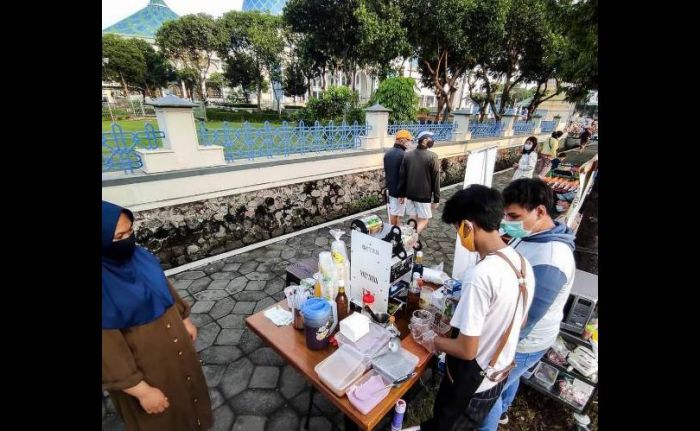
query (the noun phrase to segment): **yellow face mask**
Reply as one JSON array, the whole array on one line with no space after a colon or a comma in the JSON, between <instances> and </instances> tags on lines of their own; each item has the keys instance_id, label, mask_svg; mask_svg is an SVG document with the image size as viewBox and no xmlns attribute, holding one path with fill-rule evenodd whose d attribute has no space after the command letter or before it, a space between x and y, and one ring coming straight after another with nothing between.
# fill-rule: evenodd
<instances>
[{"instance_id":1,"label":"yellow face mask","mask_svg":"<svg viewBox=\"0 0 700 431\"><path fill-rule=\"evenodd\" d=\"M474 228L470 229L467 233L467 226L465 221L462 221L458 230L458 235L461 243L468 251L475 252L476 250L474 242Z\"/></svg>"}]
</instances>

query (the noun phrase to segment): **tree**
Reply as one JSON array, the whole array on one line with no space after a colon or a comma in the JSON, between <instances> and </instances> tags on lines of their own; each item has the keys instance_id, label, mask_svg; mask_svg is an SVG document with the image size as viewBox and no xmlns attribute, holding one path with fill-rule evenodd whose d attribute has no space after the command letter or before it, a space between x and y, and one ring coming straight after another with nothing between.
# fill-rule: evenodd
<instances>
[{"instance_id":1,"label":"tree","mask_svg":"<svg viewBox=\"0 0 700 431\"><path fill-rule=\"evenodd\" d=\"M480 76L484 76L480 68L476 67L467 74L467 84L469 91L469 98L475 103L479 109L479 122L483 122L488 108L493 103L494 95L497 90L497 85L484 80L480 80Z\"/></svg>"},{"instance_id":2,"label":"tree","mask_svg":"<svg viewBox=\"0 0 700 431\"><path fill-rule=\"evenodd\" d=\"M284 95L288 97L304 96L307 90L306 80L301 67L298 61L287 63L284 74Z\"/></svg>"},{"instance_id":3,"label":"tree","mask_svg":"<svg viewBox=\"0 0 700 431\"><path fill-rule=\"evenodd\" d=\"M137 86L143 82L147 66L144 54L134 39L127 39L111 34L103 35L102 42L102 56L109 59L108 62L103 62L102 69L102 79L107 80L121 82L128 99L129 95L129 85Z\"/></svg>"},{"instance_id":4,"label":"tree","mask_svg":"<svg viewBox=\"0 0 700 431\"><path fill-rule=\"evenodd\" d=\"M309 98L311 95L311 80L315 78L320 78L321 82L321 87L324 91L326 88L325 71L330 61L329 57L315 47L313 43L313 38L307 35L292 32L288 29L287 34L287 42L293 57L297 60L300 69L306 78Z\"/></svg>"},{"instance_id":5,"label":"tree","mask_svg":"<svg viewBox=\"0 0 700 431\"><path fill-rule=\"evenodd\" d=\"M415 79L408 77L396 77L386 79L380 83L379 87L370 100L368 104L372 105L378 103L392 110L390 114L390 121L401 122L411 122L416 120L418 108L418 97L415 93Z\"/></svg>"},{"instance_id":6,"label":"tree","mask_svg":"<svg viewBox=\"0 0 700 431\"><path fill-rule=\"evenodd\" d=\"M207 102L206 82L208 73L212 63L212 59L217 49L222 43L220 30L213 18L206 14L201 13L194 15L187 15L175 20L165 22L158 30L156 34L156 43L164 54L174 61L180 64L183 68L197 74L193 76L196 80L196 87L203 101Z\"/></svg>"},{"instance_id":7,"label":"tree","mask_svg":"<svg viewBox=\"0 0 700 431\"><path fill-rule=\"evenodd\" d=\"M514 101L522 101L534 95L535 93L535 88L528 88L522 85L512 89L511 96Z\"/></svg>"},{"instance_id":8,"label":"tree","mask_svg":"<svg viewBox=\"0 0 700 431\"><path fill-rule=\"evenodd\" d=\"M402 8L404 15L404 27L416 29L407 33L408 41L418 59L418 65L422 83L434 90L438 101L436 121L445 120L452 110L452 104L458 81L473 64L473 59L468 50L467 40L470 34L467 16L473 5L472 0L402 0Z\"/></svg>"},{"instance_id":9,"label":"tree","mask_svg":"<svg viewBox=\"0 0 700 431\"><path fill-rule=\"evenodd\" d=\"M192 69L186 68L176 70L176 78L184 83L187 93L183 96L186 97L193 97L198 85L198 71Z\"/></svg>"},{"instance_id":10,"label":"tree","mask_svg":"<svg viewBox=\"0 0 700 431\"><path fill-rule=\"evenodd\" d=\"M165 87L176 77L175 72L172 66L165 56L160 52L156 51L149 43L141 39L131 39L142 53L145 61L145 72L141 81L144 96L155 96L157 89Z\"/></svg>"},{"instance_id":11,"label":"tree","mask_svg":"<svg viewBox=\"0 0 700 431\"><path fill-rule=\"evenodd\" d=\"M258 100L258 108L260 108L261 96L263 89L264 75L267 74L272 82L278 82L282 79L281 72L281 55L284 49L284 41L282 37L282 22L280 17L274 16L256 11L242 12L232 11L223 15L219 22L224 41L219 48L219 53L229 66L232 61L241 60L246 62L246 71L249 72L248 78L255 78ZM251 65L256 70L252 73Z\"/></svg>"},{"instance_id":12,"label":"tree","mask_svg":"<svg viewBox=\"0 0 700 431\"><path fill-rule=\"evenodd\" d=\"M218 94L217 97L223 97L223 88L225 83L225 79L222 73L216 72L210 75L207 81L208 89L215 89Z\"/></svg>"},{"instance_id":13,"label":"tree","mask_svg":"<svg viewBox=\"0 0 700 431\"><path fill-rule=\"evenodd\" d=\"M339 67L348 72L353 71L358 62L360 55L361 34L360 23L355 13L360 4L360 0L289 0L285 5L283 13L283 19L293 32L305 34L307 46L314 46L314 50L320 52L327 61L326 65Z\"/></svg>"},{"instance_id":14,"label":"tree","mask_svg":"<svg viewBox=\"0 0 700 431\"><path fill-rule=\"evenodd\" d=\"M255 92L259 85L266 88L266 83L256 66L253 58L245 53L236 53L226 59L224 65L224 77L230 87L235 87L240 86L242 92L246 100L249 100L250 93Z\"/></svg>"},{"instance_id":15,"label":"tree","mask_svg":"<svg viewBox=\"0 0 700 431\"><path fill-rule=\"evenodd\" d=\"M513 103L512 90L523 82L527 82L528 68L541 63L550 25L546 11L546 0L484 0L477 2L468 16L470 30L468 39L469 51L474 57L476 65L471 72L480 83L479 88L484 95L485 102L491 107L495 116L498 120ZM496 106L496 92L500 93L500 103Z\"/></svg>"},{"instance_id":16,"label":"tree","mask_svg":"<svg viewBox=\"0 0 700 431\"><path fill-rule=\"evenodd\" d=\"M581 102L586 100L590 91L598 89L597 62L598 51L597 44L597 0L590 0L574 2L570 0L553 0L546 2L549 32L545 34L541 59L524 65L525 73L531 81L536 83L536 90L528 107L528 120L540 104L565 92L567 102Z\"/></svg>"},{"instance_id":17,"label":"tree","mask_svg":"<svg viewBox=\"0 0 700 431\"><path fill-rule=\"evenodd\" d=\"M589 92L598 89L598 0L583 0L575 2L570 0L555 2L562 10L560 24L563 32L568 39L568 49L564 51L564 59L561 72L563 78L566 82L571 84L566 90L568 101L580 101L587 98Z\"/></svg>"},{"instance_id":18,"label":"tree","mask_svg":"<svg viewBox=\"0 0 700 431\"><path fill-rule=\"evenodd\" d=\"M384 77L391 73L389 63L398 58L406 58L411 56L412 52L411 46L408 42L408 28L403 25L404 16L400 1L374 0L361 0L354 13L359 25L359 36L358 57L355 62L360 66L376 70L379 76ZM398 74L403 73L403 61L398 70Z\"/></svg>"}]
</instances>

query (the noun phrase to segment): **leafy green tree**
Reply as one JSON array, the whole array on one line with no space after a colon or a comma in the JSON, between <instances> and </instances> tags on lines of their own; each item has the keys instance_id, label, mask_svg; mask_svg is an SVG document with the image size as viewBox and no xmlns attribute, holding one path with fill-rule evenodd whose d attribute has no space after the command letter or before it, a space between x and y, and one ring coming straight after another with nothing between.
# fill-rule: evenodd
<instances>
[{"instance_id":1,"label":"leafy green tree","mask_svg":"<svg viewBox=\"0 0 700 431\"><path fill-rule=\"evenodd\" d=\"M264 76L269 76L270 80L278 82L282 80L281 68L282 56L284 49L284 40L282 36L282 18L257 11L240 12L232 11L223 15L219 22L224 41L219 48L219 52L229 68L238 69L240 80L239 86L244 82L255 81L258 99L258 108L260 108L261 96L265 86ZM239 68L231 63L242 60L246 66ZM245 80L242 72L245 72Z\"/></svg>"},{"instance_id":2,"label":"leafy green tree","mask_svg":"<svg viewBox=\"0 0 700 431\"><path fill-rule=\"evenodd\" d=\"M139 86L143 81L146 74L147 64L142 51L134 39L127 39L116 35L108 34L103 36L102 41L102 56L108 60L103 62L102 67L102 80L116 81L121 83L127 96L129 96L129 86Z\"/></svg>"},{"instance_id":3,"label":"leafy green tree","mask_svg":"<svg viewBox=\"0 0 700 431\"><path fill-rule=\"evenodd\" d=\"M250 94L256 91L259 85L263 92L267 87L265 79L257 67L253 58L245 53L234 53L224 62L224 77L230 87L236 87L240 86L242 92L246 100L249 100Z\"/></svg>"},{"instance_id":4,"label":"leafy green tree","mask_svg":"<svg viewBox=\"0 0 700 431\"><path fill-rule=\"evenodd\" d=\"M142 87L144 96L155 96L158 89L165 87L176 78L175 72L173 66L161 52L155 50L151 44L141 39L131 39L142 53L144 58L146 67L144 75L142 77Z\"/></svg>"},{"instance_id":5,"label":"leafy green tree","mask_svg":"<svg viewBox=\"0 0 700 431\"><path fill-rule=\"evenodd\" d=\"M211 16L201 13L194 15L187 15L175 20L165 22L158 30L156 34L156 42L162 52L182 69L188 69L188 77L195 79L195 86L202 100L206 102L206 81L216 50L222 45L222 37L219 27ZM197 75L192 75L193 71Z\"/></svg>"},{"instance_id":6,"label":"leafy green tree","mask_svg":"<svg viewBox=\"0 0 700 431\"><path fill-rule=\"evenodd\" d=\"M457 90L458 81L473 64L473 58L469 52L467 43L470 33L470 22L467 16L473 7L474 0L402 0L403 26L412 30L407 32L407 38L417 59L422 83L433 90L436 95L438 103L436 120L446 119L452 110L454 96Z\"/></svg>"}]
</instances>

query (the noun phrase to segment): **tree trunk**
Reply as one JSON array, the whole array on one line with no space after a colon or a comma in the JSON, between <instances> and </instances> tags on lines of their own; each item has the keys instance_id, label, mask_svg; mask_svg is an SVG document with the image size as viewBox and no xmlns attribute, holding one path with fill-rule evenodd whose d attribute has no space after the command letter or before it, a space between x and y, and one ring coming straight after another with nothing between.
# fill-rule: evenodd
<instances>
[{"instance_id":1,"label":"tree trunk","mask_svg":"<svg viewBox=\"0 0 700 431\"><path fill-rule=\"evenodd\" d=\"M357 70L356 66L353 66L352 69L352 84L351 89L352 87L353 93L356 89L356 78Z\"/></svg>"},{"instance_id":2,"label":"tree trunk","mask_svg":"<svg viewBox=\"0 0 700 431\"><path fill-rule=\"evenodd\" d=\"M259 111L261 108L261 84L258 80L257 87L257 105Z\"/></svg>"},{"instance_id":3,"label":"tree trunk","mask_svg":"<svg viewBox=\"0 0 700 431\"><path fill-rule=\"evenodd\" d=\"M206 107L208 97L207 93L206 84L206 79L202 77L201 82L200 89L203 103Z\"/></svg>"},{"instance_id":4,"label":"tree trunk","mask_svg":"<svg viewBox=\"0 0 700 431\"><path fill-rule=\"evenodd\" d=\"M435 96L438 97L438 101L436 114L435 121L439 123L440 121L441 113L444 107L444 95L441 92Z\"/></svg>"},{"instance_id":5,"label":"tree trunk","mask_svg":"<svg viewBox=\"0 0 700 431\"><path fill-rule=\"evenodd\" d=\"M124 89L127 98L128 100L130 95L129 93L128 86L124 78L122 73L120 71L120 75Z\"/></svg>"}]
</instances>

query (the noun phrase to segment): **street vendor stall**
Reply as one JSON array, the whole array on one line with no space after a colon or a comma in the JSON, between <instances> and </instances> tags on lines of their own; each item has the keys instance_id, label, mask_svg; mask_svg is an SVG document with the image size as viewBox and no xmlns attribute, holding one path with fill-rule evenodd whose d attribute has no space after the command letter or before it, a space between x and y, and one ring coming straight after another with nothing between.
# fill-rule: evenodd
<instances>
[{"instance_id":1,"label":"street vendor stall","mask_svg":"<svg viewBox=\"0 0 700 431\"><path fill-rule=\"evenodd\" d=\"M420 253L413 250L417 240L413 222L398 227L385 224L377 217L368 216L353 221L350 254L341 238L344 232L334 229L330 232L335 238L329 251L323 251L316 257L293 263L287 267L286 299L246 319L246 325L304 376L312 385L307 416L307 427L315 392L320 392L345 415L345 430L357 429L372 430L393 410L399 426L407 401L400 399L422 378L433 356L409 336L409 322L415 327L428 325L443 333L451 327L445 323L454 300L452 293L459 290L459 283L451 281L449 293L441 284L450 277L440 271L422 267ZM414 289L421 281L421 307L416 307L418 299L409 304L409 282ZM413 270L420 271L421 277L414 277ZM435 304L433 296L442 300Z\"/></svg>"},{"instance_id":2,"label":"street vendor stall","mask_svg":"<svg viewBox=\"0 0 700 431\"><path fill-rule=\"evenodd\" d=\"M408 333L407 320L403 318L397 319L397 325L401 330L401 348L415 355L418 359L413 375L399 386L389 389L381 400L370 410L366 413L361 412L356 406L352 404L346 393L339 394L336 388L330 386L322 380L317 371L318 367L340 349L330 345L322 350L310 350L307 346L304 332L295 329L291 325L277 326L265 316L263 311L246 318L246 325L268 345L289 362L313 387L309 402L306 423L307 428L313 400L313 391L320 392L345 415L345 430L358 429L373 430L385 416L394 409L398 400L424 375L430 355L425 349L415 343ZM357 376L351 375L342 383L350 391L353 384L369 374L371 370ZM274 306L289 310L285 300ZM346 363L351 363L353 359L348 359ZM340 370L331 372L342 374ZM339 380L347 376L341 375Z\"/></svg>"},{"instance_id":3,"label":"street vendor stall","mask_svg":"<svg viewBox=\"0 0 700 431\"><path fill-rule=\"evenodd\" d=\"M564 310L564 315L558 340L548 351L543 358L521 377L521 382L577 413L585 413L598 386L597 347L597 327L593 323L597 314L596 308L598 297L598 276L577 269L569 299Z\"/></svg>"},{"instance_id":4,"label":"street vendor stall","mask_svg":"<svg viewBox=\"0 0 700 431\"><path fill-rule=\"evenodd\" d=\"M570 227L575 232L578 228L582 216L581 212L585 199L590 193L597 174L598 164L598 153L592 159L580 166L576 166L562 163L557 169L550 171L544 181L554 190L556 201L556 209L558 213L556 220L560 221Z\"/></svg>"}]
</instances>

